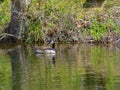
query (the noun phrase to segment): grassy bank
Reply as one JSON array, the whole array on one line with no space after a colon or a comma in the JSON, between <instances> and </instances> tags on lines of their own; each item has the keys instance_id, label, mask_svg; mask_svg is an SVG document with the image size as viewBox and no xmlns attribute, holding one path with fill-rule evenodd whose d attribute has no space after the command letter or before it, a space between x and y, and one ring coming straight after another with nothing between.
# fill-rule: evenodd
<instances>
[{"instance_id":1,"label":"grassy bank","mask_svg":"<svg viewBox=\"0 0 120 90\"><path fill-rule=\"evenodd\" d=\"M53 38L60 42L78 42L76 41L87 42L110 42L114 40L114 38L119 38L117 37L120 30L120 27L115 24L112 13L110 8L114 6L119 6L118 2L120 1L118 0L106 0L100 7L92 5L94 7L87 8L83 8L84 5L86 0L80 0L82 1L76 0L48 0L46 1L42 0L32 0L32 2L29 9L28 14L27 16L29 21L29 25L25 41L30 43L35 42L42 41L46 41ZM8 25L10 18L10 0L5 0L4 2L0 2L0 30L2 31ZM90 4L85 4L88 5Z\"/></svg>"}]
</instances>

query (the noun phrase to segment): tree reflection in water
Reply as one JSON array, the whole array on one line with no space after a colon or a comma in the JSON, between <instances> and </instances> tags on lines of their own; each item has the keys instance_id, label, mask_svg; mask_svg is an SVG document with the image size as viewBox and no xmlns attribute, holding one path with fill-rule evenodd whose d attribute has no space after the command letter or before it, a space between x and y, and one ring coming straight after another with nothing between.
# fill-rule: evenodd
<instances>
[{"instance_id":1,"label":"tree reflection in water","mask_svg":"<svg viewBox=\"0 0 120 90\"><path fill-rule=\"evenodd\" d=\"M15 90L22 90L22 86L24 86L24 82L25 84L27 77L28 79L28 64L29 62L26 55L26 48L23 46L19 45L15 47L16 48L10 49L12 50L8 52L8 54L10 57L11 61L12 75L12 89Z\"/></svg>"}]
</instances>

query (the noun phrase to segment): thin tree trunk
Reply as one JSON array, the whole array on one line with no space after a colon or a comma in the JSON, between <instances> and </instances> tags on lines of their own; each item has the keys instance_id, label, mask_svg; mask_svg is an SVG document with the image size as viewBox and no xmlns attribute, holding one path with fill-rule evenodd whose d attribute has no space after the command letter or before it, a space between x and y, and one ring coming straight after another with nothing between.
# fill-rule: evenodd
<instances>
[{"instance_id":1,"label":"thin tree trunk","mask_svg":"<svg viewBox=\"0 0 120 90\"><path fill-rule=\"evenodd\" d=\"M31 0L11 0L11 18L8 28L4 31L6 32L13 35L16 39L20 40L24 39L25 31L26 29L27 31L27 18L26 17L28 8L30 4Z\"/></svg>"}]
</instances>

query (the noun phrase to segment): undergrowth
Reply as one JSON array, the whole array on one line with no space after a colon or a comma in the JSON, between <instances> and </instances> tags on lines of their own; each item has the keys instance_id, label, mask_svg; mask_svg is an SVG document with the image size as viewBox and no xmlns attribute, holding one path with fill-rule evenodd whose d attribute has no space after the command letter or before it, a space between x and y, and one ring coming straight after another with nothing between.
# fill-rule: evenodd
<instances>
[{"instance_id":1,"label":"undergrowth","mask_svg":"<svg viewBox=\"0 0 120 90\"><path fill-rule=\"evenodd\" d=\"M114 21L113 21L112 17L109 16L109 12L108 14L105 14L105 9L101 8L83 8L83 6L86 0L32 0L27 16L28 20L29 20L28 31L27 29L25 41L30 43L40 41L44 41L49 38L47 37L50 36L55 36L53 35L57 33L56 32L64 31L67 32L79 32L80 36L81 39L83 35L84 34L90 36L91 36L96 40L98 40L105 36L105 32L106 33L110 30L112 30L116 32L119 32L119 27L115 25ZM10 0L5 0L2 2L0 2L0 32L6 28L10 20ZM109 10L110 7L113 6L113 2L116 1L117 3L117 0L111 0L113 1L106 0L105 5L105 7Z\"/></svg>"}]
</instances>

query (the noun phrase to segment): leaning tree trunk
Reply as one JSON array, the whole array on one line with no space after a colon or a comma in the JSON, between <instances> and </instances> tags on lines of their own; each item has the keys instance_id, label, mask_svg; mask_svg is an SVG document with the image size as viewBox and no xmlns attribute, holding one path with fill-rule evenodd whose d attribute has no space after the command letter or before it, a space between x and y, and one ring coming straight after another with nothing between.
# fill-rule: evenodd
<instances>
[{"instance_id":1,"label":"leaning tree trunk","mask_svg":"<svg viewBox=\"0 0 120 90\"><path fill-rule=\"evenodd\" d=\"M83 5L84 8L88 8L91 7L89 8L94 7L101 7L105 0L86 0L86 1Z\"/></svg>"},{"instance_id":2,"label":"leaning tree trunk","mask_svg":"<svg viewBox=\"0 0 120 90\"><path fill-rule=\"evenodd\" d=\"M21 40L24 38L25 30L27 30L27 21L26 14L27 16L27 11L29 7L31 0L11 0L11 18L8 28L6 30L7 33L13 35L16 39Z\"/></svg>"}]
</instances>

